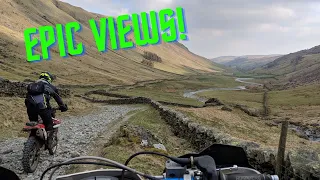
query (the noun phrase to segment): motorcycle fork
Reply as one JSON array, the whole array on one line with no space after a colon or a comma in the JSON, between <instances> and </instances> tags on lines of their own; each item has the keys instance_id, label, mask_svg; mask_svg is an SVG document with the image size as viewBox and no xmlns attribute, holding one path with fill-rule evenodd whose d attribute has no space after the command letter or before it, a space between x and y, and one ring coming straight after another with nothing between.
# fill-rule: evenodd
<instances>
[{"instance_id":1,"label":"motorcycle fork","mask_svg":"<svg viewBox=\"0 0 320 180\"><path fill-rule=\"evenodd\" d=\"M39 143L40 148L39 146L40 150L45 143L46 145L46 141L40 139L36 134L37 130L35 129L36 130L31 130L29 136L30 137L34 136L34 138L35 136L38 141Z\"/></svg>"},{"instance_id":2,"label":"motorcycle fork","mask_svg":"<svg viewBox=\"0 0 320 180\"><path fill-rule=\"evenodd\" d=\"M53 131L53 137L50 138L54 139L57 135L58 131L58 128L54 128ZM47 139L45 141L45 149L48 149L48 140L49 134L47 134Z\"/></svg>"},{"instance_id":3,"label":"motorcycle fork","mask_svg":"<svg viewBox=\"0 0 320 180\"><path fill-rule=\"evenodd\" d=\"M54 139L58 139L58 128L55 128L54 130L53 137ZM59 140L56 140L55 143L58 143L57 141ZM56 145L58 144L54 144Z\"/></svg>"},{"instance_id":4,"label":"motorcycle fork","mask_svg":"<svg viewBox=\"0 0 320 180\"><path fill-rule=\"evenodd\" d=\"M36 131L38 130L31 130L29 134L29 137L34 136L36 137Z\"/></svg>"}]
</instances>

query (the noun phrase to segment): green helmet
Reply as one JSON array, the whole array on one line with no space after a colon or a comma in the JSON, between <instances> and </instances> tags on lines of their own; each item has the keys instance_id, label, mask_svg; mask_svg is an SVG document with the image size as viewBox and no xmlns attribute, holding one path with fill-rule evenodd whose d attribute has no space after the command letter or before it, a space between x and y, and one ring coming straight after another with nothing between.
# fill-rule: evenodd
<instances>
[{"instance_id":1,"label":"green helmet","mask_svg":"<svg viewBox=\"0 0 320 180\"><path fill-rule=\"evenodd\" d=\"M39 79L42 79L48 81L50 83L52 83L53 80L55 80L55 78L51 73L47 72L42 72L39 77Z\"/></svg>"}]
</instances>

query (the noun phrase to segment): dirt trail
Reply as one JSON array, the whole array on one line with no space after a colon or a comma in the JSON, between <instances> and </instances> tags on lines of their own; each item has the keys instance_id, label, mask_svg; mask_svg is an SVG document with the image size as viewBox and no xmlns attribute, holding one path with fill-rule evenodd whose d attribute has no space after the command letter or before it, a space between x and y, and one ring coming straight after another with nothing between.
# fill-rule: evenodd
<instances>
[{"instance_id":1,"label":"dirt trail","mask_svg":"<svg viewBox=\"0 0 320 180\"><path fill-rule=\"evenodd\" d=\"M22 180L32 180L39 179L43 171L49 166L66 160L74 157L86 155L94 149L94 147L90 145L98 138L100 133L110 134L108 127L112 128L115 121L119 121L125 118L127 113L140 108L139 107L125 106L106 106L102 106L99 112L77 117L71 117L63 119L62 125L59 128L59 144L57 152L54 156L50 156L47 151L42 153L40 164L35 172L27 174L23 172L21 162L23 145L27 138L19 138L9 139L0 143L1 150L0 151L0 159L2 159L1 166L13 170Z\"/></svg>"}]
</instances>

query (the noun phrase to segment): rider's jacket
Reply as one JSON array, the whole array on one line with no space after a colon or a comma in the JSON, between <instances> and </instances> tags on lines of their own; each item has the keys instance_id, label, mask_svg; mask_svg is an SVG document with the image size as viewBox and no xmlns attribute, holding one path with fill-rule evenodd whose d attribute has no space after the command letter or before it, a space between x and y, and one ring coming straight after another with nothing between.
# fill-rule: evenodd
<instances>
[{"instance_id":1,"label":"rider's jacket","mask_svg":"<svg viewBox=\"0 0 320 180\"><path fill-rule=\"evenodd\" d=\"M51 108L50 101L51 97L53 97L60 107L64 105L62 100L60 96L57 88L48 82L42 79L40 79L34 82L44 86L43 91L42 93L36 94L32 94L28 92L26 96L26 100L33 104L41 109Z\"/></svg>"}]
</instances>

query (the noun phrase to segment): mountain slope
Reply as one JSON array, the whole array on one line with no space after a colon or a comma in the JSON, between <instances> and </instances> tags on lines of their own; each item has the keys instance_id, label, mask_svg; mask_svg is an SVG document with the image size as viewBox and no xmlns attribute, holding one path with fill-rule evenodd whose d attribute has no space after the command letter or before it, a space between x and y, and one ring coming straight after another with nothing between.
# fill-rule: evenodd
<instances>
[{"instance_id":1,"label":"mountain slope","mask_svg":"<svg viewBox=\"0 0 320 180\"><path fill-rule=\"evenodd\" d=\"M242 70L251 70L258 67L262 66L282 56L280 55L247 55L243 56L224 56L211 59L214 62L222 64L226 66L236 68Z\"/></svg>"},{"instance_id":2,"label":"mountain slope","mask_svg":"<svg viewBox=\"0 0 320 180\"><path fill-rule=\"evenodd\" d=\"M267 64L260 68L253 70L253 72L258 73L271 74L278 75L281 80L285 81L289 81L295 83L300 83L302 84L314 82L320 82L320 45L307 50L303 50L283 56L279 58L274 61Z\"/></svg>"},{"instance_id":3,"label":"mountain slope","mask_svg":"<svg viewBox=\"0 0 320 180\"><path fill-rule=\"evenodd\" d=\"M235 59L236 58L238 57L236 56L221 56L219 57L218 57L210 59L212 61L217 63L222 64L229 62Z\"/></svg>"},{"instance_id":4,"label":"mountain slope","mask_svg":"<svg viewBox=\"0 0 320 180\"><path fill-rule=\"evenodd\" d=\"M41 0L1 0L0 13L0 77L16 80L20 80L37 77L35 72L47 70L55 73L58 77L57 81L61 84L130 84L139 81L168 78L174 78L193 71L200 72L213 72L214 65L208 60L194 54L187 50L184 46L177 43L165 43L155 46L139 47L132 49L120 50L114 51L110 49L104 53L98 52L94 39L89 26L88 20L93 18L97 20L104 16L97 14L88 12L79 7L75 7L69 4L55 0L39 1ZM75 33L75 42L83 42L86 48L86 54L82 56L71 56L62 59L59 55L58 47L54 46L51 51L51 60L37 63L30 63L26 62L23 32L27 27L37 27L47 25L64 24L77 21L82 25L82 31L79 33ZM154 68L146 66L141 63L143 59L142 55L143 51L148 51L153 52L162 58L163 63L155 63ZM34 53L41 54L41 50L39 46ZM135 39L131 33L128 38Z\"/></svg>"}]
</instances>

